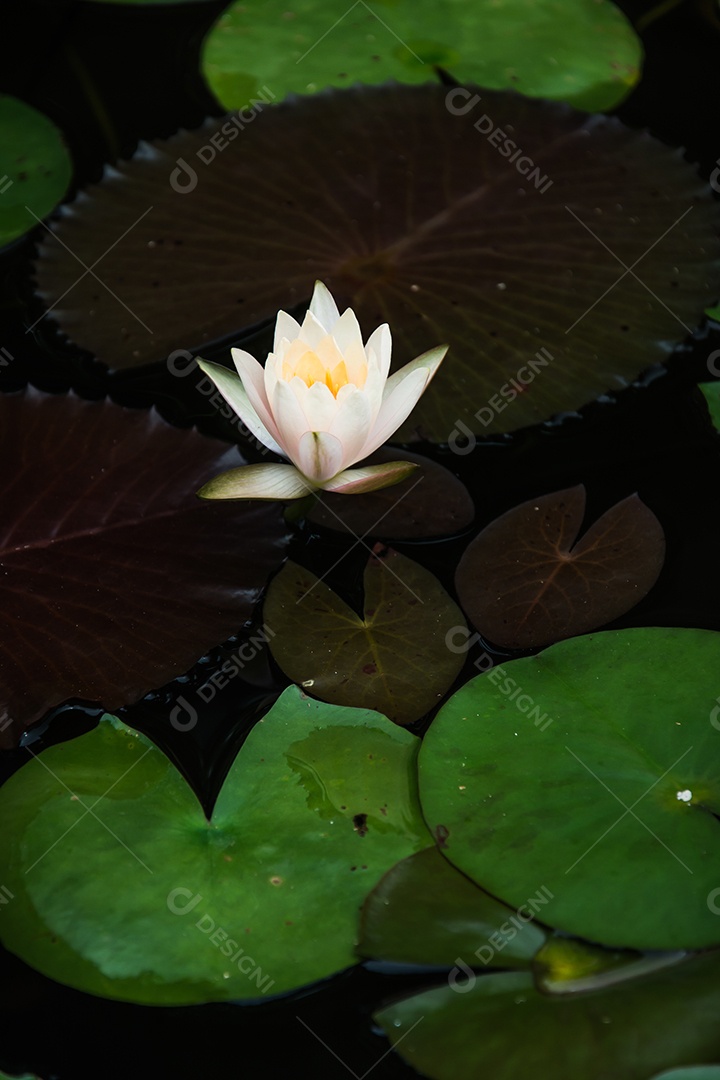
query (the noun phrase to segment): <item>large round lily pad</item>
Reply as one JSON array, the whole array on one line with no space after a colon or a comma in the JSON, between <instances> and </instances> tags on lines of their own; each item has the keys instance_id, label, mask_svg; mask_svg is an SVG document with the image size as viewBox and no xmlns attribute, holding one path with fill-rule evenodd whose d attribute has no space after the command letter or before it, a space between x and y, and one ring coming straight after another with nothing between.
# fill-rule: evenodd
<instances>
[{"instance_id":1,"label":"large round lily pad","mask_svg":"<svg viewBox=\"0 0 720 1080\"><path fill-rule=\"evenodd\" d=\"M720 1048L717 1019L720 1008L720 955L717 951L687 959L658 973L620 983L604 990L564 997L539 993L528 973L512 972L484 975L467 992L459 994L446 985L384 1007L375 1017L401 1056L430 1080L478 1080L479 1076L515 1080L551 1076L553 1080L646 1080L659 1069L717 1058Z\"/></svg>"},{"instance_id":2,"label":"large round lily pad","mask_svg":"<svg viewBox=\"0 0 720 1080\"><path fill-rule=\"evenodd\" d=\"M353 964L358 908L365 894L397 860L427 846L429 838L414 794L417 739L377 714L313 702L291 686L251 732L231 768L208 822L197 800L172 763L150 741L108 714L94 731L50 749L18 771L0 791L2 880L13 897L4 909L0 932L4 946L53 979L94 994L146 1003L169 1004L258 997L295 988Z\"/></svg>"},{"instance_id":3,"label":"large round lily pad","mask_svg":"<svg viewBox=\"0 0 720 1080\"><path fill-rule=\"evenodd\" d=\"M510 662L470 681L440 710L423 743L419 766L421 803L431 831L444 828L444 855L491 893L513 906L523 904L543 886L552 896L541 917L553 927L606 945L645 949L673 949L720 944L720 821L720 731L716 724L720 634L702 630L644 628L590 635L557 644L534 657Z\"/></svg>"},{"instance_id":4,"label":"large round lily pad","mask_svg":"<svg viewBox=\"0 0 720 1080\"><path fill-rule=\"evenodd\" d=\"M22 101L7 95L0 95L0 247L34 228L64 197L72 175L72 163L61 133L49 118Z\"/></svg>"},{"instance_id":5,"label":"large round lily pad","mask_svg":"<svg viewBox=\"0 0 720 1080\"><path fill-rule=\"evenodd\" d=\"M73 696L115 707L126 704L187 670L203 653L237 631L250 616L268 576L280 560L287 533L278 506L207 505L196 498L197 487L218 471L244 463L236 447L167 425L155 412L126 409L108 402L84 402L73 395L56 396L32 392L0 397L0 640L0 745L11 743L50 708Z\"/></svg>"},{"instance_id":6,"label":"large round lily pad","mask_svg":"<svg viewBox=\"0 0 720 1080\"><path fill-rule=\"evenodd\" d=\"M622 11L609 0L497 0L493 3L468 3L463 0L396 0L391 4L348 3L344 0L298 0L289 10L286 0L266 0L260 7L237 1L223 13L205 40L202 56L203 71L211 89L227 109L245 107L267 85L279 99L290 92L307 93L329 86L346 87L358 82L375 85L391 77L405 83L423 83L432 77L439 66L461 81L473 81L488 88L517 90L528 95L566 101L579 108L601 111L620 103L639 76L643 47Z\"/></svg>"},{"instance_id":7,"label":"large round lily pad","mask_svg":"<svg viewBox=\"0 0 720 1080\"><path fill-rule=\"evenodd\" d=\"M503 92L431 85L355 87L256 110L250 120L232 116L142 150L70 206L42 250L36 273L41 294L64 332L115 369L144 364L275 318L277 311L309 301L316 278L325 281L341 306L353 306L366 336L387 320L393 335L393 364L396 369L434 345L450 344L448 356L397 438L419 434L455 445L468 433L510 431L578 407L633 378L685 337L720 290L718 210L688 162L646 133L625 129L618 121ZM95 268L94 275L79 275L77 257Z\"/></svg>"}]
</instances>

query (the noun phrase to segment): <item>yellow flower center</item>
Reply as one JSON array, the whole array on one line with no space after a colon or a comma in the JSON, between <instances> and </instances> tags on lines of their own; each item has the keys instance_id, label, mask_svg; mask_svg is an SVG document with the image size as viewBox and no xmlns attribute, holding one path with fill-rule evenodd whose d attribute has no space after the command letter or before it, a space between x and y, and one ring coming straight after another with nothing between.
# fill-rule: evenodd
<instances>
[{"instance_id":1,"label":"yellow flower center","mask_svg":"<svg viewBox=\"0 0 720 1080\"><path fill-rule=\"evenodd\" d=\"M363 363L358 380L353 382L349 377L345 361L341 360L332 367L325 363L317 353L311 350L306 350L300 357L294 366L286 361L283 365L283 377L288 380L295 376L299 377L310 387L317 382L324 383L336 397L342 386L352 383L360 388L364 386L367 375L367 365Z\"/></svg>"}]
</instances>

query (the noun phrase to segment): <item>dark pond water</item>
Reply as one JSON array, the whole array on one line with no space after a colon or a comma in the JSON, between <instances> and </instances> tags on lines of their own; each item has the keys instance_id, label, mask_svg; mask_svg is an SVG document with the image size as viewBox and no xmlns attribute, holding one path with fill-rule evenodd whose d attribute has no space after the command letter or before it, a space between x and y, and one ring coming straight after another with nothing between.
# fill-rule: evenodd
<instances>
[{"instance_id":1,"label":"dark pond water","mask_svg":"<svg viewBox=\"0 0 720 1080\"><path fill-rule=\"evenodd\" d=\"M503 511L530 497L583 482L588 487L590 520L635 490L660 519L668 540L668 556L660 580L646 599L613 626L656 625L720 628L720 445L694 384L709 377L706 358L720 346L720 333L710 328L680 348L665 371L652 370L634 386L557 423L480 444L467 458L433 447L414 447L453 469L470 490L478 509L477 521L462 536L434 542L401 542L393 545L434 572L452 592L454 568L471 535ZM356 968L294 997L254 1006L213 1005L178 1009L140 1007L92 998L43 978L8 953L0 953L0 1068L34 1071L48 1080L108 1080L278 1075L339 1078L370 1073L374 1080L415 1076L372 1028L371 1013L382 999L428 983L428 976ZM66 131L77 168L77 186L99 177L103 163L117 154L129 156L139 138L167 137L179 127L196 126L214 107L197 77L195 57L203 30L224 4L194 5L144 11L81 3L33 2L6 8L0 90L18 95L50 115ZM647 127L666 142L684 145L707 177L720 155L720 41L689 3L647 29L645 79L618 113L630 126ZM0 344L22 361L0 372L0 390L14 391L27 383L59 393L71 387L83 396L97 398L108 392L117 402L141 406L159 399L162 413L178 424L197 421L204 431L231 439L231 432L209 406L199 414L154 372L132 372L111 382L92 362L64 346L45 322L32 335L24 332L38 315L29 274L33 242L24 240L0 255ZM204 707L192 736L168 739L167 706L180 692L190 696L223 659L223 649L216 650L184 678L122 712L126 721L156 736L209 806L237 749L252 724L288 682L263 652L245 680L240 679ZM329 580L356 607L366 552L348 540L303 526L290 552L311 567L328 567L348 552ZM69 706L43 730L34 750L92 725L93 712ZM6 754L1 764L4 777L22 764L27 754L21 750Z\"/></svg>"}]
</instances>

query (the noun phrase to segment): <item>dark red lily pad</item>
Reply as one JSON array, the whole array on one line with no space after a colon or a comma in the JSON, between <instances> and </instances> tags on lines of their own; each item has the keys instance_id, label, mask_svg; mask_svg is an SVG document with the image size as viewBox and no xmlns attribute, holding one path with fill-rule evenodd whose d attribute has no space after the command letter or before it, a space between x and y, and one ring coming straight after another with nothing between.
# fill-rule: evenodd
<instances>
[{"instance_id":1,"label":"dark red lily pad","mask_svg":"<svg viewBox=\"0 0 720 1080\"><path fill-rule=\"evenodd\" d=\"M465 624L459 609L432 574L417 563L377 543L364 572L364 614L361 619L322 579L290 560L271 583L263 606L264 620L271 632L270 651L287 676L313 695L333 704L375 709L400 725L412 723L437 705L462 668L464 657L446 647L448 631Z\"/></svg>"},{"instance_id":2,"label":"dark red lily pad","mask_svg":"<svg viewBox=\"0 0 720 1080\"><path fill-rule=\"evenodd\" d=\"M0 641L0 745L11 746L25 727L37 720L51 707L72 696L101 702L111 709L127 703L187 670L205 651L237 630L250 614L265 581L281 556L286 533L277 505L206 504L195 497L196 490L210 475L243 462L236 448L166 424L156 413L131 410L105 402L88 403L72 395L61 398L30 391L0 398Z\"/></svg>"},{"instance_id":3,"label":"dark red lily pad","mask_svg":"<svg viewBox=\"0 0 720 1080\"><path fill-rule=\"evenodd\" d=\"M400 483L372 492L351 497L324 492L318 493L318 501L308 515L308 519L316 524L360 537L370 535L393 539L424 538L446 536L465 528L474 518L474 506L467 489L449 470L427 458L404 450L382 448L366 460L372 465L401 459L417 463L419 467Z\"/></svg>"},{"instance_id":4,"label":"dark red lily pad","mask_svg":"<svg viewBox=\"0 0 720 1080\"><path fill-rule=\"evenodd\" d=\"M242 126L237 117L225 118L140 151L67 209L54 237L44 243L37 269L38 288L64 332L115 369L143 364L273 318L278 310L309 301L315 279L323 279L341 304L353 306L367 335L384 320L393 330L395 369L434 345L449 343L448 358L400 434L453 442L469 428L479 434L513 430L579 407L659 361L695 326L720 289L717 206L681 154L615 120L504 92L425 85L415 87L390 85L325 92L265 108ZM83 274L78 259L95 270Z\"/></svg>"},{"instance_id":5,"label":"dark red lily pad","mask_svg":"<svg viewBox=\"0 0 720 1080\"><path fill-rule=\"evenodd\" d=\"M495 644L513 649L542 646L598 628L627 612L651 590L664 563L665 537L659 521L635 493L612 507L577 540L585 512L586 494L584 486L580 485L526 502L506 512L485 528L467 548L456 571L456 586L463 609L479 631Z\"/></svg>"}]
</instances>

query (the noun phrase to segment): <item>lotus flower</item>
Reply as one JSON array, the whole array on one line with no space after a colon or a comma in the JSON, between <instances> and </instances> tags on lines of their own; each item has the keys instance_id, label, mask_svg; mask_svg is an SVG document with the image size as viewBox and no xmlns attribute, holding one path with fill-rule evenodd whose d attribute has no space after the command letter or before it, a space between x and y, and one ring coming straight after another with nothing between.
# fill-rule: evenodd
<instances>
[{"instance_id":1,"label":"lotus flower","mask_svg":"<svg viewBox=\"0 0 720 1080\"><path fill-rule=\"evenodd\" d=\"M350 307L341 315L328 289L318 281L302 325L284 311L278 312L273 348L264 367L252 356L239 348L231 351L238 375L217 364L199 361L199 365L254 436L265 446L288 459L292 464L259 464L233 469L213 479L197 493L204 498L227 499L239 498L298 499L320 489L342 493L362 493L399 482L417 466L401 461L353 469L349 467L371 455L405 421L432 378L447 350L447 345L431 349L389 377L392 338L387 323L379 326L364 345L356 316Z\"/></svg>"}]
</instances>

